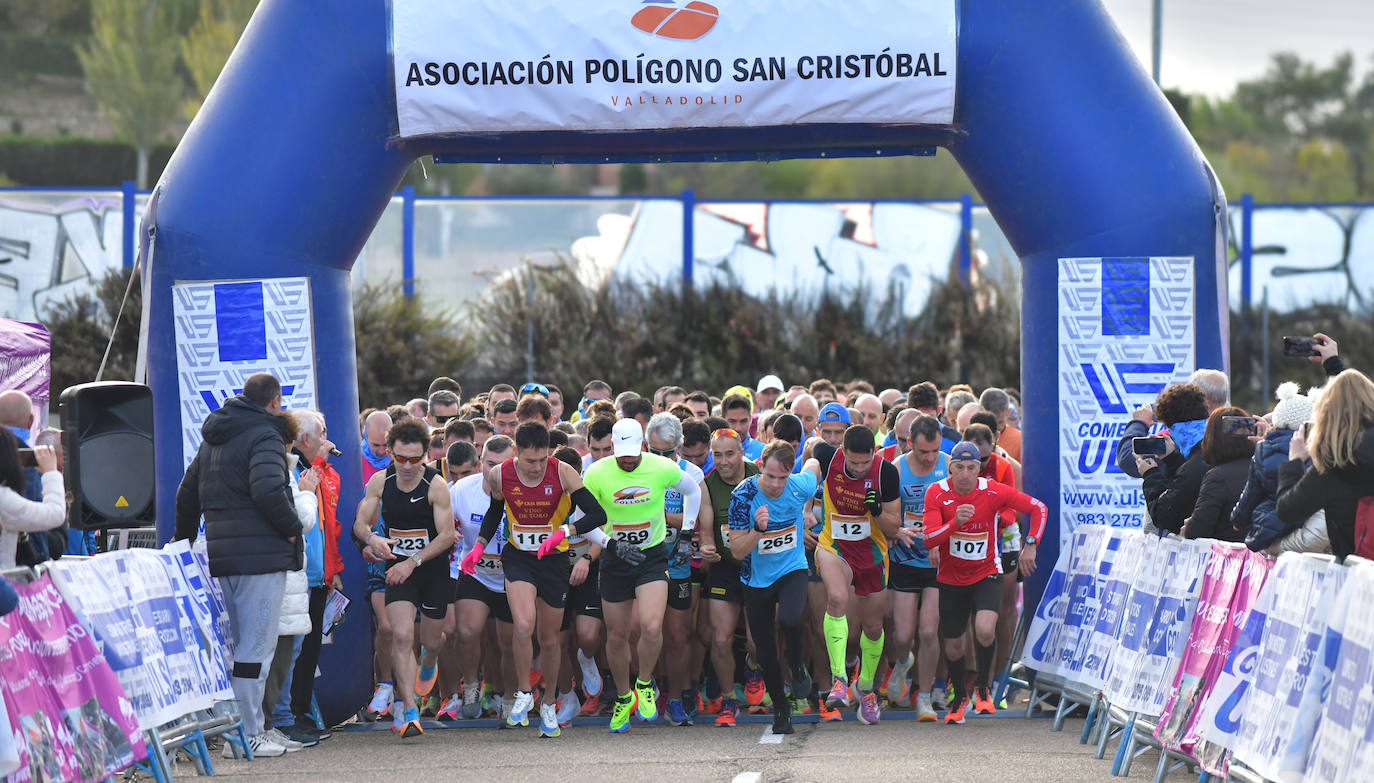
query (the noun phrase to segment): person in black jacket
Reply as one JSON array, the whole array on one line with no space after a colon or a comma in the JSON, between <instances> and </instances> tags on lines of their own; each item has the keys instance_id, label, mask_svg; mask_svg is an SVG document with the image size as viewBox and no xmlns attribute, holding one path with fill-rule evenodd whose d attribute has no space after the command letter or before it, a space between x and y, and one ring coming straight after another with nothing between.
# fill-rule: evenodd
<instances>
[{"instance_id":1,"label":"person in black jacket","mask_svg":"<svg viewBox=\"0 0 1374 783\"><path fill-rule=\"evenodd\" d=\"M1158 529L1177 533L1194 507L1207 466L1203 460L1201 448L1209 414L1204 390L1194 383L1170 386L1159 394L1153 413L1170 431L1165 437L1166 453L1162 461L1149 457L1135 456L1136 469L1143 478L1142 489L1152 523Z\"/></svg>"},{"instance_id":2,"label":"person in black jacket","mask_svg":"<svg viewBox=\"0 0 1374 783\"><path fill-rule=\"evenodd\" d=\"M1356 512L1361 499L1374 496L1374 382L1357 370L1349 369L1342 372L1326 386L1316 404L1310 436L1299 429L1290 440L1289 461L1280 466L1277 508L1279 519L1288 526L1299 526L1319 509L1324 509L1332 554L1341 559L1359 550L1365 555L1374 549L1374 541L1365 541L1361 547L1361 535L1374 535L1374 531L1356 530ZM1312 465L1306 468L1304 461L1310 457Z\"/></svg>"},{"instance_id":3,"label":"person in black jacket","mask_svg":"<svg viewBox=\"0 0 1374 783\"><path fill-rule=\"evenodd\" d=\"M1200 451L1204 462L1208 467L1203 479L1191 514L1182 527L1182 535L1187 539L1210 538L1225 541L1240 542L1244 536L1231 525L1231 512L1246 485L1255 444L1247 435L1227 433L1224 417L1250 417L1243 409L1236 407L1224 407L1216 410L1209 417Z\"/></svg>"},{"instance_id":4,"label":"person in black jacket","mask_svg":"<svg viewBox=\"0 0 1374 783\"><path fill-rule=\"evenodd\" d=\"M236 643L231 681L250 745L257 756L283 755L285 748L265 736L262 711L265 677L275 650L286 571L303 568L302 526L294 507L287 471L286 451L294 430L282 415L281 383L267 372L249 376L242 393L227 400L223 407L210 413L202 428L203 442L185 474L176 496L175 539L196 539L199 519L203 514L210 573L219 580Z\"/></svg>"}]
</instances>

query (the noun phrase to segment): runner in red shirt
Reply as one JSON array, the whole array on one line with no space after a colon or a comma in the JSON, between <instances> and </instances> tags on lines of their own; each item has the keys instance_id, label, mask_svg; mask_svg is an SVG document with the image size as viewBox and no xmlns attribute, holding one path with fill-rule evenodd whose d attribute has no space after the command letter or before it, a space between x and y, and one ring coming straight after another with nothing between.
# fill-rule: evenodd
<instances>
[{"instance_id":1,"label":"runner in red shirt","mask_svg":"<svg viewBox=\"0 0 1374 783\"><path fill-rule=\"evenodd\" d=\"M925 542L928 548L939 553L938 580L940 592L940 629L955 700L946 716L945 723L962 723L965 703L965 648L963 636L972 614L978 670L974 694L976 712L990 714L996 712L989 693L990 674L995 651L995 632L1001 601L1002 564L998 546L1001 528L1009 523L1001 513L1005 508L1031 515L1030 531L1019 563L1023 574L1034 572L1037 545L1046 524L1047 510L1043 503L1004 484L979 478L981 456L977 446L964 440L953 448L948 460L950 477L929 488L924 503Z\"/></svg>"}]
</instances>

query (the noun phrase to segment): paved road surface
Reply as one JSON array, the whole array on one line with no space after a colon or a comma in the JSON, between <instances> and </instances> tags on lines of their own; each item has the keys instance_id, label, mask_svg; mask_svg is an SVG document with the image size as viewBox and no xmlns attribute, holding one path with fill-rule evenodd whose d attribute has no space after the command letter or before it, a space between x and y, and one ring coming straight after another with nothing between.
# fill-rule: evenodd
<instances>
[{"instance_id":1,"label":"paved road surface","mask_svg":"<svg viewBox=\"0 0 1374 783\"><path fill-rule=\"evenodd\" d=\"M235 781L380 781L480 781L484 783L576 783L625 783L768 782L917 781L924 783L1031 783L1109 781L1109 760L1095 760L1091 747L1077 744L1082 719L1070 720L1063 733L1051 733L1048 718L978 718L958 727L885 719L879 726L862 726L847 715L843 724L800 724L792 737L765 736L767 725L752 723L729 729L701 726L686 728L635 724L628 735L609 737L604 724L573 726L556 740L538 740L536 728L502 731L484 728L433 728L420 737L402 741L382 726L346 726L323 744L278 758L247 762L215 759L217 777ZM1138 760L1128 780L1151 780L1158 755L1151 753ZM1171 780L1196 779L1180 771Z\"/></svg>"}]
</instances>

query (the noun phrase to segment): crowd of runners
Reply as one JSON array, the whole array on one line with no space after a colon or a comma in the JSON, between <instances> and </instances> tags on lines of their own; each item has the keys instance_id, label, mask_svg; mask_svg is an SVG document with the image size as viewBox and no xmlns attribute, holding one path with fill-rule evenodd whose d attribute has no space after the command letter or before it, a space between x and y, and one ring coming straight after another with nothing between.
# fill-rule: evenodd
<instances>
[{"instance_id":1,"label":"crowd of runners","mask_svg":"<svg viewBox=\"0 0 1374 783\"><path fill-rule=\"evenodd\" d=\"M918 720L961 724L967 712L995 713L993 679L1004 669L1017 619L1020 579L1033 572L1047 508L1020 491L1019 399L1013 389L938 388L930 381L878 393L863 380L841 387L825 379L788 388L771 374L752 387L734 386L720 398L672 385L645 397L591 380L573 408L556 386L500 384L469 398L451 378L436 378L424 398L361 414L365 492L351 531L369 564L368 595L375 622L375 693L362 714L408 737L423 733L421 717L453 721L495 717L503 728L537 725L540 737L555 737L576 717L608 713L611 733L627 732L635 721L734 726L741 711L772 714L774 734L790 733L792 715L817 712L823 721L839 721L850 707L860 723L877 724L884 706L914 709Z\"/></svg>"}]
</instances>

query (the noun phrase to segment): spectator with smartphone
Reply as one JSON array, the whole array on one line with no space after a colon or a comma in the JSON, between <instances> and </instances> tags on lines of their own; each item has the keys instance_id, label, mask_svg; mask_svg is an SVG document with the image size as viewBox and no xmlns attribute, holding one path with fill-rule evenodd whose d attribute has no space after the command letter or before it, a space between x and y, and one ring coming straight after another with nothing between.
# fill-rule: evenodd
<instances>
[{"instance_id":1,"label":"spectator with smartphone","mask_svg":"<svg viewBox=\"0 0 1374 783\"><path fill-rule=\"evenodd\" d=\"M1162 458L1133 454L1135 473L1142 477L1147 509L1154 527L1171 532L1178 532L1195 505L1207 467L1203 459L1201 447L1206 431L1209 414L1204 390L1195 383L1172 385L1161 392L1151 412L1170 430L1165 437L1165 453Z\"/></svg>"},{"instance_id":2,"label":"spectator with smartphone","mask_svg":"<svg viewBox=\"0 0 1374 783\"><path fill-rule=\"evenodd\" d=\"M40 469L34 465L32 454L28 451L34 419L34 407L31 398L24 392L17 390L0 392L0 426L12 433L18 441L17 448L25 450L19 466L25 482L14 489L24 498L34 502L41 502L43 497ZM67 525L64 518L58 526L20 533L15 548L15 562L22 566L33 566L62 556L68 547ZM61 473L60 465L56 470Z\"/></svg>"},{"instance_id":3,"label":"spectator with smartphone","mask_svg":"<svg viewBox=\"0 0 1374 783\"><path fill-rule=\"evenodd\" d=\"M1351 554L1374 557L1374 460L1374 382L1358 370L1346 369L1328 383L1315 403L1313 423L1308 432L1298 429L1290 439L1289 460L1280 467L1277 503L1278 518L1291 528L1301 525L1318 510L1324 510L1333 555L1342 559Z\"/></svg>"},{"instance_id":4,"label":"spectator with smartphone","mask_svg":"<svg viewBox=\"0 0 1374 783\"><path fill-rule=\"evenodd\" d=\"M36 534L41 539L43 532L57 529L64 523L66 508L62 474L56 468L55 455L50 447L38 447L32 450L37 472L41 475L41 501L34 501L25 497L25 471L20 462L20 440L7 428L0 428L0 569L16 568L16 555L21 534Z\"/></svg>"},{"instance_id":5,"label":"spectator with smartphone","mask_svg":"<svg viewBox=\"0 0 1374 783\"><path fill-rule=\"evenodd\" d=\"M1230 524L1230 515L1246 484L1256 440L1264 434L1268 426L1265 420L1253 417L1239 407L1221 407L1209 416L1200 450L1204 462L1207 466L1191 515L1184 522L1180 533L1187 539L1208 538L1239 543L1243 536Z\"/></svg>"},{"instance_id":6,"label":"spectator with smartphone","mask_svg":"<svg viewBox=\"0 0 1374 783\"><path fill-rule=\"evenodd\" d=\"M1318 390L1312 389L1307 396L1300 394L1297 383L1287 382L1280 385L1276 391L1278 401L1270 415L1272 426L1256 445L1254 457L1250 462L1246 484L1231 513L1231 524L1252 551L1295 551L1330 552L1330 546L1326 533L1324 513L1320 512L1299 528L1287 526L1279 520L1275 504L1279 469L1288 459L1290 439L1312 418L1314 403Z\"/></svg>"},{"instance_id":7,"label":"spectator with smartphone","mask_svg":"<svg viewBox=\"0 0 1374 783\"><path fill-rule=\"evenodd\" d=\"M1122 472L1134 478L1142 478L1134 449L1134 439L1147 437L1157 420L1168 425L1164 419L1157 416L1156 405L1142 405L1133 412L1131 421L1127 423L1117 446L1117 465ZM1229 396L1229 379L1223 372L1209 369L1199 369L1193 373L1187 385L1194 385L1203 392L1205 408L1203 419L1217 409L1228 404ZM1167 387L1161 395L1168 391Z\"/></svg>"}]
</instances>

